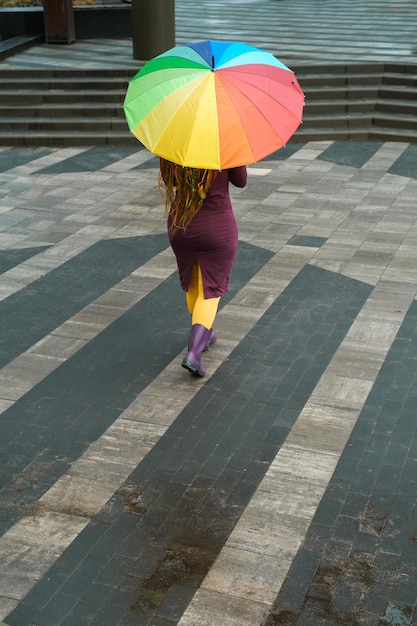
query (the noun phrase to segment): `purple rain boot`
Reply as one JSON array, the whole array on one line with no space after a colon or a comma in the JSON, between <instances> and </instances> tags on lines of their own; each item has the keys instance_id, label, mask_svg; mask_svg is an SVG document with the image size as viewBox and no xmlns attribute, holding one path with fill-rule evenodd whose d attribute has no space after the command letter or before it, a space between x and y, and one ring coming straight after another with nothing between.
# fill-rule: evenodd
<instances>
[{"instance_id":1,"label":"purple rain boot","mask_svg":"<svg viewBox=\"0 0 417 626\"><path fill-rule=\"evenodd\" d=\"M214 344L217 340L217 335L214 329L210 329L209 332L207 344L202 352L206 352L208 350L209 346ZM190 351L192 347L190 344L190 338L189 340L188 347L188 351ZM191 333L190 336L191 338Z\"/></svg>"},{"instance_id":2,"label":"purple rain boot","mask_svg":"<svg viewBox=\"0 0 417 626\"><path fill-rule=\"evenodd\" d=\"M215 343L217 339L217 335L213 329L210 329L209 334L210 332L207 344L203 351L204 352L206 352L208 350L209 346Z\"/></svg>"},{"instance_id":3,"label":"purple rain boot","mask_svg":"<svg viewBox=\"0 0 417 626\"><path fill-rule=\"evenodd\" d=\"M211 331L202 325L200 324L194 324L191 329L188 344L188 352L182 362L182 367L189 370L193 374L203 377L205 374L205 370L201 364L201 354L208 345Z\"/></svg>"}]
</instances>

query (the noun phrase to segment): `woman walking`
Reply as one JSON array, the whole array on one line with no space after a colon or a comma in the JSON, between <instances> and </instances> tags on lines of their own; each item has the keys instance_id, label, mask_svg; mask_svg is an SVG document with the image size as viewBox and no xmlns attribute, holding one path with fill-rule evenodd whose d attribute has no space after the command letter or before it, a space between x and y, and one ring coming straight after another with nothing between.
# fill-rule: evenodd
<instances>
[{"instance_id":1,"label":"woman walking","mask_svg":"<svg viewBox=\"0 0 417 626\"><path fill-rule=\"evenodd\" d=\"M188 310L191 316L191 329L188 342L188 351L182 362L182 366L196 376L205 376L205 370L201 363L201 353L217 340L213 326L221 296L228 292L230 276L238 245L238 233L229 192L229 183L237 187L245 187L247 180L247 171L245 166L219 171L199 169L181 166L160 158L160 188L165 197L168 218L167 223L169 240L176 257L181 287L185 291Z\"/></svg>"}]
</instances>

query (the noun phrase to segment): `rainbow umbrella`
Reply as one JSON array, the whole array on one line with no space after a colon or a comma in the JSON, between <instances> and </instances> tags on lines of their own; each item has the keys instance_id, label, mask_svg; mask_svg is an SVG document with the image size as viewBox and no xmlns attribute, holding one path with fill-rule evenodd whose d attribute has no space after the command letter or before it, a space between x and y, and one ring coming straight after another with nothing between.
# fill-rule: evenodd
<instances>
[{"instance_id":1,"label":"rainbow umbrella","mask_svg":"<svg viewBox=\"0 0 417 626\"><path fill-rule=\"evenodd\" d=\"M149 61L129 82L124 103L124 110L129 128L138 140L154 154L181 165L219 170L254 163L283 147L301 123L304 101L304 95L293 72L271 54L243 43L214 41L203 41L173 48Z\"/></svg>"}]
</instances>

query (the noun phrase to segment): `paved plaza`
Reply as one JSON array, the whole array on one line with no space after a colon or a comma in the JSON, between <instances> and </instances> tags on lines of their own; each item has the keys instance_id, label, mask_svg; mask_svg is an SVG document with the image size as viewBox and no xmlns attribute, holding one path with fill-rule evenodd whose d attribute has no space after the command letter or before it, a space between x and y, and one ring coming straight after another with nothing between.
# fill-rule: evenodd
<instances>
[{"instance_id":1,"label":"paved plaza","mask_svg":"<svg viewBox=\"0 0 417 626\"><path fill-rule=\"evenodd\" d=\"M132 147L0 148L0 622L8 626L417 626L417 145L393 142L300 142L294 139L284 149L249 167L248 187L231 192L239 229L239 249L229 294L222 299L215 327L219 339L202 358L208 375L196 379L180 366L187 344L189 320L165 230L163 202L157 187L158 160L139 145ZM207 38L241 39L271 50L286 60L348 59L352 54L414 62L417 9L412 1L273 0L206 2L206 8L186 0L176 0L178 42ZM8 67L86 67L135 66L129 41L96 40L65 46L36 46L1 63Z\"/></svg>"}]
</instances>

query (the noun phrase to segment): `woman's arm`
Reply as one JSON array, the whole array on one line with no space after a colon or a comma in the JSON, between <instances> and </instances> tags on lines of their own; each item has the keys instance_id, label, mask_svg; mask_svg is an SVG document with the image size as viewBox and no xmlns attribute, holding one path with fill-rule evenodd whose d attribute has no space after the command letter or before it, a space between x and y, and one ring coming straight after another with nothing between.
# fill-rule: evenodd
<instances>
[{"instance_id":1,"label":"woman's arm","mask_svg":"<svg viewBox=\"0 0 417 626\"><path fill-rule=\"evenodd\" d=\"M239 166L241 167L232 168L228 170L229 174L229 179L232 184L237 187L241 187L242 188L246 186L247 180L247 170L246 166Z\"/></svg>"}]
</instances>

